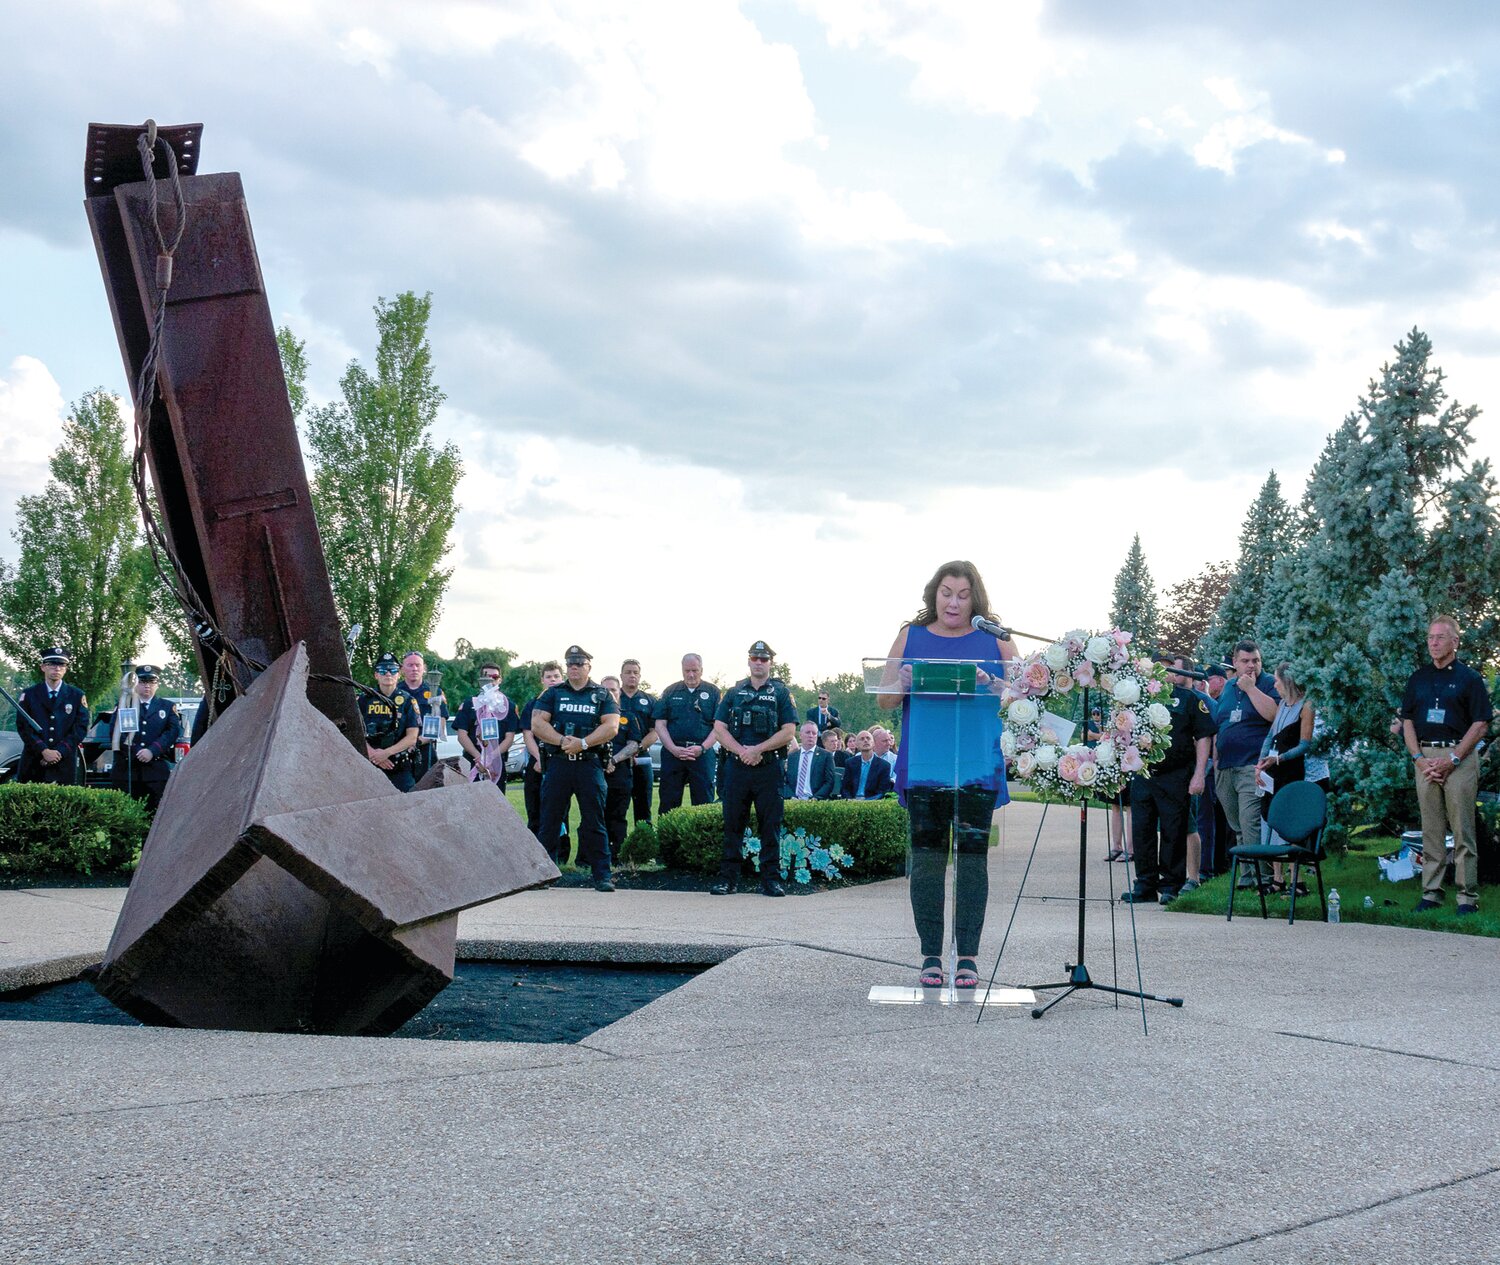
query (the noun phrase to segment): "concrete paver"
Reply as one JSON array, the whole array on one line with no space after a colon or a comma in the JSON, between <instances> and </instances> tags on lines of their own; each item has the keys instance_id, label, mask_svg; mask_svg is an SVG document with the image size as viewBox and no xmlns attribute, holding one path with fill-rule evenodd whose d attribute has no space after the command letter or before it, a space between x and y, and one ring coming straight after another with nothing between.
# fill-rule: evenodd
<instances>
[{"instance_id":1,"label":"concrete paver","mask_svg":"<svg viewBox=\"0 0 1500 1265\"><path fill-rule=\"evenodd\" d=\"M665 955L720 964L574 1047L315 1038L4 1022L0 1028L0 1138L9 1171L0 1229L6 1259L46 1261L423 1261L435 1258L543 1261L1500 1261L1500 944L1421 931L1190 917L1148 907L1136 913L1146 985L1187 998L1183 1010L1153 1004L1145 1037L1137 1007L1082 993L1035 1022L1024 1012L869 1006L869 985L907 982L916 964L903 883L777 901L687 893L572 890L528 893L464 914L461 941L471 950L592 960ZM0 894L0 980L46 972L50 954L102 951L117 893ZM1008 983L1054 978L1073 955L1075 906L1060 900L1022 901L999 977ZM1038 813L1015 805L993 871L986 971L993 960ZM1065 895L1077 877L1076 818L1056 814L1046 822L1027 893ZM1087 954L1096 979L1135 975L1127 912L1092 906ZM1090 859L1090 884L1103 893L1111 867ZM28 900L53 912L11 921Z\"/></svg>"}]
</instances>

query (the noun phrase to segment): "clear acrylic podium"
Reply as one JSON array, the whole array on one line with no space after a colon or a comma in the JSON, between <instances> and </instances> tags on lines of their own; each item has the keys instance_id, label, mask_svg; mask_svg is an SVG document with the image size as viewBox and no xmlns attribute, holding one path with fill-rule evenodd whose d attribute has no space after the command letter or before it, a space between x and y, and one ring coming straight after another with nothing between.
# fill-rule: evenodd
<instances>
[{"instance_id":1,"label":"clear acrylic podium","mask_svg":"<svg viewBox=\"0 0 1500 1265\"><path fill-rule=\"evenodd\" d=\"M976 988L958 988L954 977L960 958L979 960L980 938L988 914L991 828L995 809L1006 795L999 712L1007 662L906 657L863 660L865 692L878 696L883 706L901 709L900 760L904 775L906 805L912 821L906 871L920 951L912 957L911 983L873 986L867 999L874 1004L919 1005L1035 1006L1036 996L1031 989L986 985L982 971ZM928 955L941 957L944 982L940 989L920 986L916 963Z\"/></svg>"}]
</instances>

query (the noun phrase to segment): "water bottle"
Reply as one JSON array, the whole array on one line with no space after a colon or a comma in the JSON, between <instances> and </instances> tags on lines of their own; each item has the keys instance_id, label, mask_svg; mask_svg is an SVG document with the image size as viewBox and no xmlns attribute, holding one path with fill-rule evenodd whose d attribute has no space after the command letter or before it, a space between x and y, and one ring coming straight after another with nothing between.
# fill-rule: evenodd
<instances>
[{"instance_id":1,"label":"water bottle","mask_svg":"<svg viewBox=\"0 0 1500 1265\"><path fill-rule=\"evenodd\" d=\"M1364 899L1363 906L1365 910L1373 910L1375 906L1372 896L1367 895Z\"/></svg>"},{"instance_id":2,"label":"water bottle","mask_svg":"<svg viewBox=\"0 0 1500 1265\"><path fill-rule=\"evenodd\" d=\"M1340 922L1340 896L1338 890L1335 888L1330 890L1327 900L1327 915L1329 924L1336 924Z\"/></svg>"}]
</instances>

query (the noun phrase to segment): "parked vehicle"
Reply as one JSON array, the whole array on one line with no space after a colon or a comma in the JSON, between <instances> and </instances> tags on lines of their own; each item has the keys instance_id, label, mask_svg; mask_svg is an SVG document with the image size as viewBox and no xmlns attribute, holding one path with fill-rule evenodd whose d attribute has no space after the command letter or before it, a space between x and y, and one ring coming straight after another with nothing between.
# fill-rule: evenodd
<instances>
[{"instance_id":1,"label":"parked vehicle","mask_svg":"<svg viewBox=\"0 0 1500 1265\"><path fill-rule=\"evenodd\" d=\"M18 773L20 760L23 750L23 744L17 731L0 731L0 784L14 781Z\"/></svg>"}]
</instances>

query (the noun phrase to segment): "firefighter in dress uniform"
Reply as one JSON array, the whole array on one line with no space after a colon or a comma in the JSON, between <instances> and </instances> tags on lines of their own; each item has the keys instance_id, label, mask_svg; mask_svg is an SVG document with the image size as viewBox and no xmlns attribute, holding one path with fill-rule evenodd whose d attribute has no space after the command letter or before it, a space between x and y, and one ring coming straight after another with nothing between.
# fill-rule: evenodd
<instances>
[{"instance_id":1,"label":"firefighter in dress uniform","mask_svg":"<svg viewBox=\"0 0 1500 1265\"><path fill-rule=\"evenodd\" d=\"M175 767L175 746L182 736L181 716L172 700L157 699L158 671L153 665L142 664L135 669L135 686L130 705L136 711L136 732L121 731L120 744L111 766L111 782L114 788L144 801L153 818L160 805L171 772Z\"/></svg>"},{"instance_id":2,"label":"firefighter in dress uniform","mask_svg":"<svg viewBox=\"0 0 1500 1265\"><path fill-rule=\"evenodd\" d=\"M416 784L412 766L412 752L416 746L420 730L420 719L411 694L399 684L400 666L392 653L386 653L377 662L374 669L380 697L361 692L359 706L365 727L367 758L384 773L396 789L408 793Z\"/></svg>"},{"instance_id":3,"label":"firefighter in dress uniform","mask_svg":"<svg viewBox=\"0 0 1500 1265\"><path fill-rule=\"evenodd\" d=\"M566 680L541 694L532 712L531 730L536 741L550 751L543 777L539 839L557 861L556 846L572 798L577 796L580 812L578 860L590 866L596 891L614 892L609 845L604 822L606 783L602 762L619 727L619 709L609 692L589 678L592 656L575 644L565 654Z\"/></svg>"},{"instance_id":4,"label":"firefighter in dress uniform","mask_svg":"<svg viewBox=\"0 0 1500 1265\"><path fill-rule=\"evenodd\" d=\"M67 653L60 646L43 649L40 659L44 679L23 691L19 699L20 707L35 723L35 727L23 716L17 716L16 728L24 744L16 781L71 785L78 781L79 750L88 732L88 700L81 690L63 680L70 660Z\"/></svg>"},{"instance_id":5,"label":"firefighter in dress uniform","mask_svg":"<svg viewBox=\"0 0 1500 1265\"><path fill-rule=\"evenodd\" d=\"M749 675L725 694L715 717L715 733L728 758L720 797L723 805L724 839L719 878L709 889L713 895L731 894L736 890L742 864L743 837L753 803L761 842L760 884L764 895L777 897L786 895L779 881L779 838L783 811L781 767L776 754L794 740L798 716L795 704L783 683L769 675L774 653L762 639L748 648Z\"/></svg>"}]
</instances>

